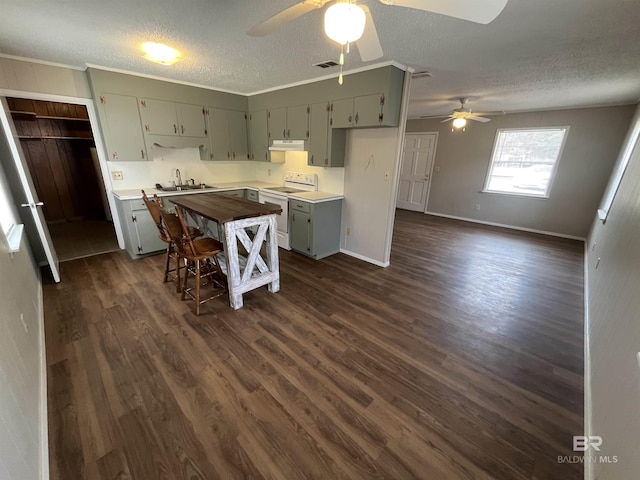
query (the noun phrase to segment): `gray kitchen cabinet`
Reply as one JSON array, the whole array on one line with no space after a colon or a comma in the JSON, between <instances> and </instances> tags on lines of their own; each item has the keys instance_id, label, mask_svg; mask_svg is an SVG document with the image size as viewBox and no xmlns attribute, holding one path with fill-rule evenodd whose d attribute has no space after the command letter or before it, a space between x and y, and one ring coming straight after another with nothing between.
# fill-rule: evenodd
<instances>
[{"instance_id":1,"label":"gray kitchen cabinet","mask_svg":"<svg viewBox=\"0 0 640 480\"><path fill-rule=\"evenodd\" d=\"M250 189L245 189L245 198L253 201L258 202L258 191Z\"/></svg>"},{"instance_id":2,"label":"gray kitchen cabinet","mask_svg":"<svg viewBox=\"0 0 640 480\"><path fill-rule=\"evenodd\" d=\"M229 138L229 142L232 160L248 160L247 121L247 116L245 112L233 111L228 111Z\"/></svg>"},{"instance_id":3,"label":"gray kitchen cabinet","mask_svg":"<svg viewBox=\"0 0 640 480\"><path fill-rule=\"evenodd\" d=\"M289 229L291 249L315 259L320 259L339 252L342 200L340 199L316 203L312 203L289 198Z\"/></svg>"},{"instance_id":4,"label":"gray kitchen cabinet","mask_svg":"<svg viewBox=\"0 0 640 480\"><path fill-rule=\"evenodd\" d=\"M208 128L211 146L210 156L210 160L228 160L231 158L231 154L229 140L229 128L227 110L212 108L208 110Z\"/></svg>"},{"instance_id":5,"label":"gray kitchen cabinet","mask_svg":"<svg viewBox=\"0 0 640 480\"><path fill-rule=\"evenodd\" d=\"M209 124L208 128L211 147L209 158L211 160L248 160L247 125L247 117L245 112L212 108L208 110L208 118Z\"/></svg>"},{"instance_id":6,"label":"gray kitchen cabinet","mask_svg":"<svg viewBox=\"0 0 640 480\"><path fill-rule=\"evenodd\" d=\"M238 198L245 198L245 189L236 189L234 190L230 190L222 192L221 192L223 195L230 196Z\"/></svg>"},{"instance_id":7,"label":"gray kitchen cabinet","mask_svg":"<svg viewBox=\"0 0 640 480\"><path fill-rule=\"evenodd\" d=\"M360 96L334 101L331 105L331 117L330 124L332 128L363 128L385 126L398 126L399 105L390 105L383 93L375 94Z\"/></svg>"},{"instance_id":8,"label":"gray kitchen cabinet","mask_svg":"<svg viewBox=\"0 0 640 480\"><path fill-rule=\"evenodd\" d=\"M144 98L140 102L140 108L144 131L148 135L177 136L201 138L206 138L207 134L205 122L204 110L202 106L176 103L168 101Z\"/></svg>"},{"instance_id":9,"label":"gray kitchen cabinet","mask_svg":"<svg viewBox=\"0 0 640 480\"><path fill-rule=\"evenodd\" d=\"M269 134L270 141L277 140L307 140L309 135L309 129L308 125L309 117L309 105L300 105L298 106L286 107L269 110L268 118Z\"/></svg>"},{"instance_id":10,"label":"gray kitchen cabinet","mask_svg":"<svg viewBox=\"0 0 640 480\"><path fill-rule=\"evenodd\" d=\"M287 108L287 139L298 140L307 140L309 137L309 117L310 109L308 105L300 105Z\"/></svg>"},{"instance_id":11,"label":"gray kitchen cabinet","mask_svg":"<svg viewBox=\"0 0 640 480\"><path fill-rule=\"evenodd\" d=\"M264 161L269 161L268 149L269 145L268 134L267 110L259 110L248 114L248 133L250 149L249 150L249 155L251 160Z\"/></svg>"},{"instance_id":12,"label":"gray kitchen cabinet","mask_svg":"<svg viewBox=\"0 0 640 480\"><path fill-rule=\"evenodd\" d=\"M331 115L330 120L330 128L351 128L353 125L353 117L354 99L353 97L345 99L332 101L331 103L330 110Z\"/></svg>"},{"instance_id":13,"label":"gray kitchen cabinet","mask_svg":"<svg viewBox=\"0 0 640 480\"><path fill-rule=\"evenodd\" d=\"M99 110L103 124L103 132L109 161L143 161L147 160L145 141L142 131L137 97L131 96L105 93L101 93L100 98Z\"/></svg>"},{"instance_id":14,"label":"gray kitchen cabinet","mask_svg":"<svg viewBox=\"0 0 640 480\"><path fill-rule=\"evenodd\" d=\"M166 250L166 243L161 240L158 235L158 231L155 223L142 199L135 200L118 200L117 203L118 212L122 223L126 249L132 258L138 258L142 256L161 251Z\"/></svg>"},{"instance_id":15,"label":"gray kitchen cabinet","mask_svg":"<svg viewBox=\"0 0 640 480\"><path fill-rule=\"evenodd\" d=\"M331 167L344 167L345 150L346 131L342 129L333 129L329 128L330 114L330 107L328 103L324 102L310 105L309 124L308 165L312 166Z\"/></svg>"},{"instance_id":16,"label":"gray kitchen cabinet","mask_svg":"<svg viewBox=\"0 0 640 480\"><path fill-rule=\"evenodd\" d=\"M286 134L287 126L287 109L283 107L268 110L268 136L270 143L274 140L283 140L287 138Z\"/></svg>"}]
</instances>

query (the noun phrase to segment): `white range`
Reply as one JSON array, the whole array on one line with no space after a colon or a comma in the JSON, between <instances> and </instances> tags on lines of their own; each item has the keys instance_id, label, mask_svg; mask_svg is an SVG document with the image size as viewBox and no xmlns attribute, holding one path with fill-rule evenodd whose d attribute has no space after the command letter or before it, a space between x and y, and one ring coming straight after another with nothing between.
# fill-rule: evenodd
<instances>
[{"instance_id":1,"label":"white range","mask_svg":"<svg viewBox=\"0 0 640 480\"><path fill-rule=\"evenodd\" d=\"M263 188L259 188L259 202L265 204L271 204L276 205L282 209L282 213L277 216L277 235L279 247L290 250L288 218L288 198L290 194L294 194L302 192L310 192L318 190L318 179L316 174L290 172L286 172L284 186Z\"/></svg>"}]
</instances>

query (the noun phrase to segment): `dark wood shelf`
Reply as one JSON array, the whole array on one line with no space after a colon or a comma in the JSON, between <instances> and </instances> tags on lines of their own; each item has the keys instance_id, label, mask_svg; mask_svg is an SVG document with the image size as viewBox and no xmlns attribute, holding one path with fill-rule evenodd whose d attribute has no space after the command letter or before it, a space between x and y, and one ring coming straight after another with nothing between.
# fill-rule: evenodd
<instances>
[{"instance_id":1,"label":"dark wood shelf","mask_svg":"<svg viewBox=\"0 0 640 480\"><path fill-rule=\"evenodd\" d=\"M36 117L34 118L41 119L64 120L66 120L87 122L91 121L87 118L67 117L50 116L36 115Z\"/></svg>"},{"instance_id":2,"label":"dark wood shelf","mask_svg":"<svg viewBox=\"0 0 640 480\"><path fill-rule=\"evenodd\" d=\"M18 138L23 139L52 139L75 140L89 140L93 141L94 139L91 137L81 137L59 136L34 136L22 135L18 135Z\"/></svg>"},{"instance_id":3,"label":"dark wood shelf","mask_svg":"<svg viewBox=\"0 0 640 480\"><path fill-rule=\"evenodd\" d=\"M20 111L10 110L9 112L12 114L14 114L32 117L34 118L38 115L34 112L28 111Z\"/></svg>"}]
</instances>

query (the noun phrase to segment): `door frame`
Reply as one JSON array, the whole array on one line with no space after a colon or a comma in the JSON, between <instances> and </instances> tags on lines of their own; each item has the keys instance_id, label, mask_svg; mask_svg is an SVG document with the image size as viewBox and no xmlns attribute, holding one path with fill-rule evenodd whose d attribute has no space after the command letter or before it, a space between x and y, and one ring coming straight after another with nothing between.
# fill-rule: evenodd
<instances>
[{"instance_id":1,"label":"door frame","mask_svg":"<svg viewBox=\"0 0 640 480\"><path fill-rule=\"evenodd\" d=\"M23 98L33 100L50 101L85 106L89 115L90 125L98 157L100 167L100 171L107 195L108 202L118 243L120 249L125 249L124 237L117 208L116 201L112 193L113 189L110 176L105 148L93 98L88 98L65 96L53 94L48 94L6 89L0 88L0 96L5 97L12 97ZM12 149L18 147L13 136L7 139ZM11 118L10 112L6 111L7 116ZM15 163L21 160L13 158Z\"/></svg>"},{"instance_id":2,"label":"door frame","mask_svg":"<svg viewBox=\"0 0 640 480\"><path fill-rule=\"evenodd\" d=\"M416 135L435 134L435 142L433 152L433 160L431 163L429 174L429 179L428 183L424 211L421 213L427 213L431 187L431 183L433 179L433 174L435 165L435 161L439 136L439 131L426 131L422 132L405 132L403 140L402 150L400 160L400 171L402 168L402 163L404 156L404 152L406 144L406 137L412 135ZM399 190L400 175L398 175L398 192ZM397 204L397 197L396 199L396 206Z\"/></svg>"}]
</instances>

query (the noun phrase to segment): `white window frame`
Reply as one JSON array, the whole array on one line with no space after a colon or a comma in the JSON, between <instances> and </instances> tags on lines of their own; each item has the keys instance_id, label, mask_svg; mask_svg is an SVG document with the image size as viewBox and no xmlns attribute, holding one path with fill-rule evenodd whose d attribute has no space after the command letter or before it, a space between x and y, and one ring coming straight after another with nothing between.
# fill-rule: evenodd
<instances>
[{"instance_id":1,"label":"white window frame","mask_svg":"<svg viewBox=\"0 0 640 480\"><path fill-rule=\"evenodd\" d=\"M570 128L569 126L548 126L546 127L531 127L507 128L497 129L485 178L482 193L486 193L502 195L548 199L554 182L557 169L563 154L564 149ZM494 157L501 132L532 131L543 131L545 130L564 130L562 142L552 169L548 184L544 194L523 193L492 190L488 189L494 165Z\"/></svg>"}]
</instances>

